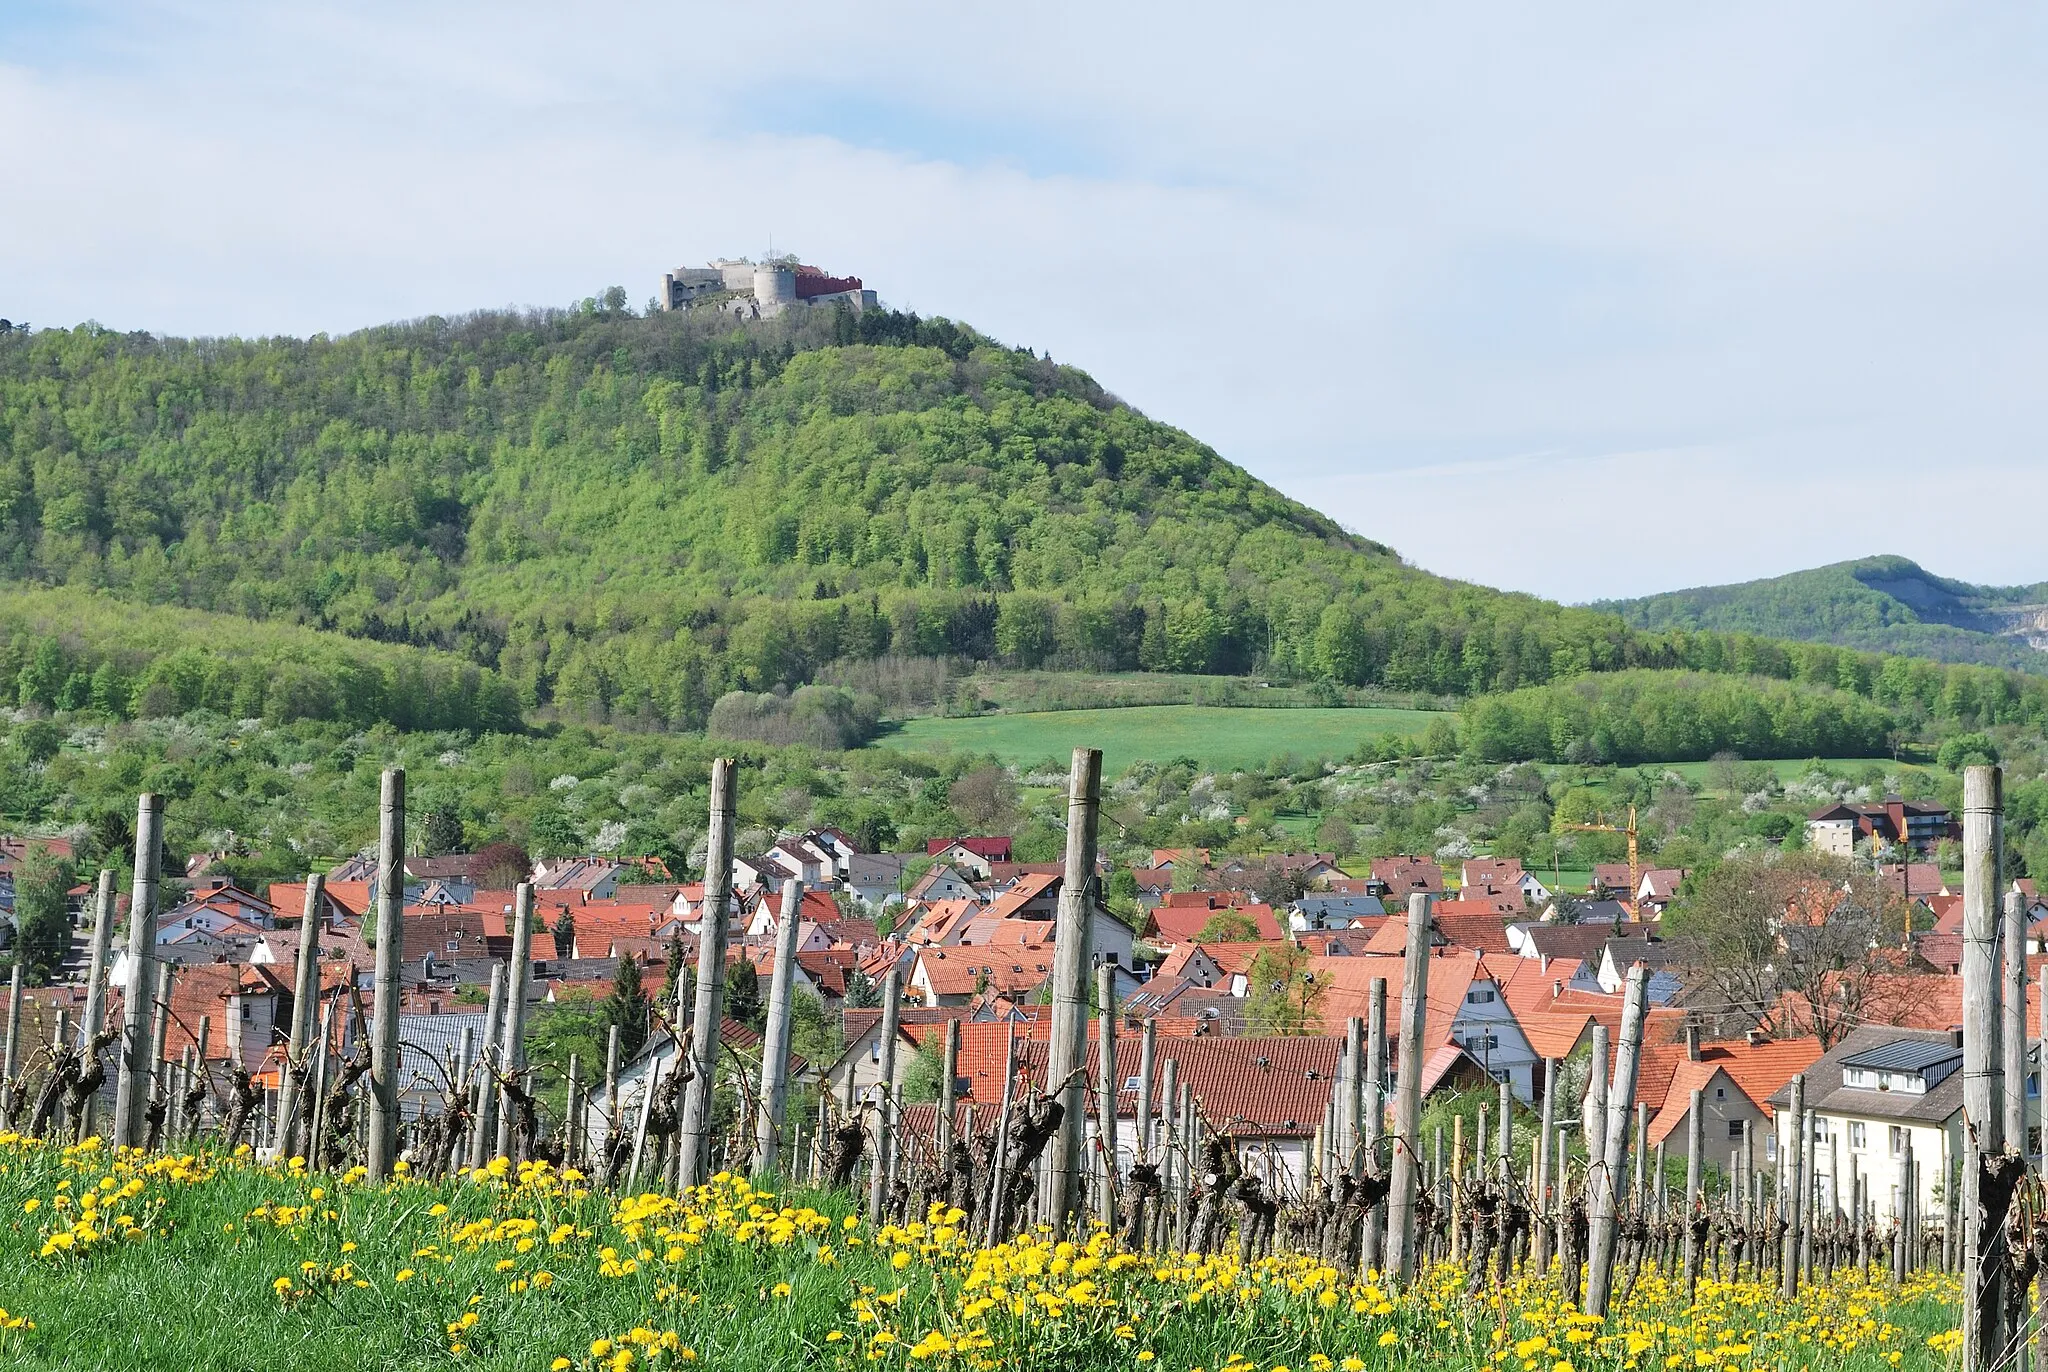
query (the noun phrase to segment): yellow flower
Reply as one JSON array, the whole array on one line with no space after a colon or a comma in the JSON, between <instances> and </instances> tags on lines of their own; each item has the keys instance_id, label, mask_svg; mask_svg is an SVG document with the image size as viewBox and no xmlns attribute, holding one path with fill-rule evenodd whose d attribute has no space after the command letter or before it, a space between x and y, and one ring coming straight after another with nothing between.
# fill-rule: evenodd
<instances>
[{"instance_id":1,"label":"yellow flower","mask_svg":"<svg viewBox=\"0 0 2048 1372\"><path fill-rule=\"evenodd\" d=\"M573 1366L572 1361L564 1356L558 1356L550 1363L550 1372L561 1372Z\"/></svg>"},{"instance_id":2,"label":"yellow flower","mask_svg":"<svg viewBox=\"0 0 2048 1372\"><path fill-rule=\"evenodd\" d=\"M1390 1329L1382 1333L1377 1342L1379 1347L1392 1347L1400 1340L1396 1331Z\"/></svg>"},{"instance_id":3,"label":"yellow flower","mask_svg":"<svg viewBox=\"0 0 2048 1372\"><path fill-rule=\"evenodd\" d=\"M396 1282L403 1282L412 1278L415 1274L415 1270L411 1268L405 1268L399 1270L395 1275Z\"/></svg>"},{"instance_id":4,"label":"yellow flower","mask_svg":"<svg viewBox=\"0 0 2048 1372\"><path fill-rule=\"evenodd\" d=\"M892 1255L891 1264L893 1268L900 1271L908 1267L911 1261L910 1252L900 1249Z\"/></svg>"},{"instance_id":5,"label":"yellow flower","mask_svg":"<svg viewBox=\"0 0 2048 1372\"><path fill-rule=\"evenodd\" d=\"M601 1338L592 1342L589 1349L589 1356L593 1358L603 1358L610 1353L612 1347L611 1340Z\"/></svg>"},{"instance_id":6,"label":"yellow flower","mask_svg":"<svg viewBox=\"0 0 2048 1372\"><path fill-rule=\"evenodd\" d=\"M1145 1364L1154 1361L1156 1355L1150 1350L1143 1350L1137 1354L1136 1361L1141 1364Z\"/></svg>"},{"instance_id":7,"label":"yellow flower","mask_svg":"<svg viewBox=\"0 0 2048 1372\"><path fill-rule=\"evenodd\" d=\"M273 1282L273 1289L281 1296L289 1292L292 1287L292 1279L288 1276L281 1276Z\"/></svg>"}]
</instances>

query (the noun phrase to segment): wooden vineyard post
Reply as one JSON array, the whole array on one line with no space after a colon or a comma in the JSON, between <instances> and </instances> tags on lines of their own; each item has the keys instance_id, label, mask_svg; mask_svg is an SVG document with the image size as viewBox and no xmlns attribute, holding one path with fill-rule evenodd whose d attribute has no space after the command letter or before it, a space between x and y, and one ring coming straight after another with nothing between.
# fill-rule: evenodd
<instances>
[{"instance_id":1,"label":"wooden vineyard post","mask_svg":"<svg viewBox=\"0 0 2048 1372\"><path fill-rule=\"evenodd\" d=\"M497 1064L498 1047L501 1037L506 994L507 970L506 965L493 963L480 1053L475 1074L468 1166L473 1170L485 1167L495 1138L495 1121L498 1095L492 1073Z\"/></svg>"},{"instance_id":2,"label":"wooden vineyard post","mask_svg":"<svg viewBox=\"0 0 2048 1372\"><path fill-rule=\"evenodd\" d=\"M1532 1269L1539 1274L1547 1271L1549 1266L1551 1229L1547 1202L1556 1143L1555 1132L1555 1097L1558 1083L1555 1060L1545 1057L1541 1063L1542 1096L1538 1136L1535 1149L1535 1178L1531 1190L1531 1235Z\"/></svg>"},{"instance_id":3,"label":"wooden vineyard post","mask_svg":"<svg viewBox=\"0 0 2048 1372\"><path fill-rule=\"evenodd\" d=\"M1097 1102L1097 1145L1099 1150L1101 1186L1097 1198L1097 1217L1104 1228L1113 1231L1116 1225L1116 1207L1118 1124L1116 1107L1120 1086L1116 1078L1114 989L1116 964L1106 960L1096 967L1096 995L1098 1003Z\"/></svg>"},{"instance_id":4,"label":"wooden vineyard post","mask_svg":"<svg viewBox=\"0 0 2048 1372\"><path fill-rule=\"evenodd\" d=\"M1154 1156L1152 1125L1154 1094L1153 1079L1156 1067L1156 1020L1148 1016L1140 1028L1139 1081L1135 1105L1137 1121L1136 1150L1134 1156L1136 1163L1150 1163Z\"/></svg>"},{"instance_id":5,"label":"wooden vineyard post","mask_svg":"<svg viewBox=\"0 0 2048 1372\"><path fill-rule=\"evenodd\" d=\"M500 1092L495 1140L495 1153L518 1162L516 1131L517 1106L511 1091L524 1067L524 1012L531 975L531 938L536 894L532 882L523 880L516 887L511 929L512 947L507 976L499 1058L501 1072L507 1084Z\"/></svg>"},{"instance_id":6,"label":"wooden vineyard post","mask_svg":"<svg viewBox=\"0 0 2048 1372\"><path fill-rule=\"evenodd\" d=\"M312 1043L319 998L318 935L324 903L324 876L308 873L294 974L294 997L284 1070L281 1074L276 1151L281 1162L303 1150L304 1136L299 1123L303 1097L310 1088L306 1079L310 1070Z\"/></svg>"},{"instance_id":7,"label":"wooden vineyard post","mask_svg":"<svg viewBox=\"0 0 2048 1372\"><path fill-rule=\"evenodd\" d=\"M1983 1182L1988 1161L2003 1152L2003 1098L1999 962L1999 897L2003 840L2002 774L1996 766L1971 766L1965 770L1963 934L1962 950L1964 1135L1962 1191L1964 1320L1963 1367L1978 1372L1997 1366L2007 1345L2005 1203L1986 1206Z\"/></svg>"},{"instance_id":8,"label":"wooden vineyard post","mask_svg":"<svg viewBox=\"0 0 2048 1372\"><path fill-rule=\"evenodd\" d=\"M1374 977L1369 984L1365 1037L1365 1064L1361 1110L1363 1115L1361 1137L1354 1171L1361 1179L1380 1170L1378 1154L1385 1128L1385 1091L1387 1071L1386 1019L1387 981L1382 977ZM1361 1254L1361 1270L1376 1273L1383 1267L1383 1253L1385 1208L1383 1203L1375 1203L1366 1213Z\"/></svg>"},{"instance_id":9,"label":"wooden vineyard post","mask_svg":"<svg viewBox=\"0 0 2048 1372\"><path fill-rule=\"evenodd\" d=\"M703 1175L713 1119L715 1077L722 1040L727 938L737 797L737 761L731 757L713 761L710 789L708 838L695 999L689 1048L691 1076L686 1084L679 1137L677 1180L679 1193L699 1183Z\"/></svg>"},{"instance_id":10,"label":"wooden vineyard post","mask_svg":"<svg viewBox=\"0 0 2048 1372\"><path fill-rule=\"evenodd\" d=\"M1360 1146L1363 1118L1363 1097L1366 1053L1364 1022L1361 1017L1351 1016L1346 1019L1344 1045L1340 1061L1340 1075L1335 1094L1337 1138L1333 1142L1333 1154L1336 1161L1335 1171L1355 1176L1359 1175L1361 1166Z\"/></svg>"},{"instance_id":11,"label":"wooden vineyard post","mask_svg":"<svg viewBox=\"0 0 2048 1372\"><path fill-rule=\"evenodd\" d=\"M760 1089L760 1108L756 1118L754 1169L760 1175L773 1176L781 1173L781 1145L787 1110L788 1066L795 956L801 921L802 882L793 876L784 882L764 1032ZM950 1079L943 1087L944 1097L951 1098Z\"/></svg>"},{"instance_id":12,"label":"wooden vineyard post","mask_svg":"<svg viewBox=\"0 0 2048 1372\"><path fill-rule=\"evenodd\" d=\"M1601 1164L1589 1176L1589 1252L1585 1312L1590 1315L1605 1317L1611 1292L1619 1216L1619 1185L1627 1159L1627 1148L1644 1026L1647 968L1639 962L1629 969L1625 986L1620 1039L1615 1052L1613 1081L1608 1096Z\"/></svg>"},{"instance_id":13,"label":"wooden vineyard post","mask_svg":"<svg viewBox=\"0 0 2048 1372\"><path fill-rule=\"evenodd\" d=\"M947 1020L942 1038L940 1091L935 1133L940 1169L948 1168L951 1148L955 1133L955 1116L957 1112L958 1066L960 1043L959 1019Z\"/></svg>"},{"instance_id":14,"label":"wooden vineyard post","mask_svg":"<svg viewBox=\"0 0 2048 1372\"><path fill-rule=\"evenodd\" d=\"M114 885L115 873L110 869L101 869L97 878L94 900L94 927L91 941L86 1000L82 1015L81 1042L86 1053L92 1053L94 1043L104 1026L109 957L116 909ZM85 1097L81 1107L82 1115L77 1127L77 1137L82 1139L92 1134L97 1092ZM81 1067L89 1071L92 1063L84 1062Z\"/></svg>"},{"instance_id":15,"label":"wooden vineyard post","mask_svg":"<svg viewBox=\"0 0 2048 1372\"><path fill-rule=\"evenodd\" d=\"M1064 1110L1046 1153L1048 1168L1044 1212L1056 1229L1066 1230L1078 1209L1082 1159L1087 1001L1087 970L1091 962L1093 908L1100 791L1101 752L1080 747L1073 752L1070 774L1067 835L1063 880L1056 916L1051 1018L1046 1091L1055 1094Z\"/></svg>"},{"instance_id":16,"label":"wooden vineyard post","mask_svg":"<svg viewBox=\"0 0 2048 1372\"><path fill-rule=\"evenodd\" d=\"M403 953L405 774L402 769L386 769L382 776L379 816L379 853L374 914L377 941L373 990L366 1165L370 1182L387 1180L397 1158L400 1109L400 1057L398 1031Z\"/></svg>"},{"instance_id":17,"label":"wooden vineyard post","mask_svg":"<svg viewBox=\"0 0 2048 1372\"><path fill-rule=\"evenodd\" d=\"M985 1247L994 1248L1001 1240L1002 1214L1010 1150L1010 1134L1016 1066L1016 1024L1012 1020L1008 1025L1004 1072L996 1136L991 1154L990 1179L986 1210Z\"/></svg>"},{"instance_id":18,"label":"wooden vineyard post","mask_svg":"<svg viewBox=\"0 0 2048 1372\"><path fill-rule=\"evenodd\" d=\"M870 1190L868 1209L870 1223L879 1227L885 1219L892 1160L894 1150L896 1041L900 1022L900 972L893 965L883 979L878 1095L871 1160Z\"/></svg>"},{"instance_id":19,"label":"wooden vineyard post","mask_svg":"<svg viewBox=\"0 0 2048 1372\"><path fill-rule=\"evenodd\" d=\"M1786 1209L1780 1258L1780 1295L1787 1302L1796 1298L1799 1281L1801 1230L1805 1208L1801 1200L1803 1196L1805 1150L1799 1133L1805 1121L1805 1076L1801 1072L1790 1079L1789 1109L1780 1117L1788 1121L1787 1137L1780 1141L1780 1167L1786 1181L1782 1188Z\"/></svg>"},{"instance_id":20,"label":"wooden vineyard post","mask_svg":"<svg viewBox=\"0 0 2048 1372\"><path fill-rule=\"evenodd\" d=\"M15 1081L18 1065L20 1042L23 965L17 960L11 968L5 1016L5 1034L4 1049L0 1049L0 1119L11 1123L15 1108Z\"/></svg>"},{"instance_id":21,"label":"wooden vineyard post","mask_svg":"<svg viewBox=\"0 0 2048 1372\"><path fill-rule=\"evenodd\" d=\"M155 928L162 845L163 800L159 794L143 794L138 799L134 866L125 964L127 975L123 1001L123 1032L112 1142L120 1146L139 1147L146 1141L149 1094L156 1067L149 1057L149 1030L155 1007L151 997L156 985Z\"/></svg>"},{"instance_id":22,"label":"wooden vineyard post","mask_svg":"<svg viewBox=\"0 0 2048 1372\"><path fill-rule=\"evenodd\" d=\"M1417 1271L1415 1227L1419 1157L1422 1058L1427 1009L1427 978L1430 941L1432 897L1427 893L1413 893L1410 897L1404 972L1404 992L1396 1090L1396 1119L1388 1219L1390 1257L1398 1286L1406 1287Z\"/></svg>"}]
</instances>

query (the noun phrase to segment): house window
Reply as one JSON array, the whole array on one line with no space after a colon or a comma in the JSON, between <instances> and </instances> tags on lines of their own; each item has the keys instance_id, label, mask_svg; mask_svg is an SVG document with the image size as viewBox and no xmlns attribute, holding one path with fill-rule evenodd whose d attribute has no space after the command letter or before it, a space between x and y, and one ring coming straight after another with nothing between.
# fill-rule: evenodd
<instances>
[{"instance_id":1,"label":"house window","mask_svg":"<svg viewBox=\"0 0 2048 1372\"><path fill-rule=\"evenodd\" d=\"M1464 998L1467 1004L1482 1004L1491 1003L1495 998L1495 993L1490 987L1469 990Z\"/></svg>"},{"instance_id":2,"label":"house window","mask_svg":"<svg viewBox=\"0 0 2048 1372\"><path fill-rule=\"evenodd\" d=\"M1867 1145L1867 1126L1861 1121L1850 1121L1848 1127L1848 1132L1850 1147L1854 1150L1864 1150Z\"/></svg>"},{"instance_id":3,"label":"house window","mask_svg":"<svg viewBox=\"0 0 2048 1372\"><path fill-rule=\"evenodd\" d=\"M870 1054L871 1062L879 1063L881 1053L881 1045L879 1039L871 1041L870 1048Z\"/></svg>"},{"instance_id":4,"label":"house window","mask_svg":"<svg viewBox=\"0 0 2048 1372\"><path fill-rule=\"evenodd\" d=\"M1905 1150L1908 1134L1906 1129L1897 1125L1889 1127L1889 1151L1893 1157L1902 1156Z\"/></svg>"},{"instance_id":5,"label":"house window","mask_svg":"<svg viewBox=\"0 0 2048 1372\"><path fill-rule=\"evenodd\" d=\"M1715 1097L1718 1101L1725 1099L1725 1087L1717 1087L1715 1089Z\"/></svg>"},{"instance_id":6,"label":"house window","mask_svg":"<svg viewBox=\"0 0 2048 1372\"><path fill-rule=\"evenodd\" d=\"M1744 1135L1743 1121L1739 1119L1730 1119L1728 1123L1728 1137L1732 1140L1741 1140Z\"/></svg>"}]
</instances>

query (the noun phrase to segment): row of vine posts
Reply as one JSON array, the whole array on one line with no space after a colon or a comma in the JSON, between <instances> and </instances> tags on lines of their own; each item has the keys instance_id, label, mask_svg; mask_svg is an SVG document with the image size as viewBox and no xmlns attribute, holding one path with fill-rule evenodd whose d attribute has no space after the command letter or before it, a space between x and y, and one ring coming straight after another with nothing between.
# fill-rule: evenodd
<instances>
[{"instance_id":1,"label":"row of vine posts","mask_svg":"<svg viewBox=\"0 0 2048 1372\"><path fill-rule=\"evenodd\" d=\"M1647 1007L1646 968L1628 970L1616 1042L1598 1022L1579 1119L1559 1118L1560 1062L1544 1060L1540 1124L1526 1171L1513 1163L1514 1102L1506 1082L1468 1149L1461 1118L1422 1149L1420 1071L1392 1069L1423 1062L1433 897L1411 896L1399 1022L1390 1045L1385 980L1371 982L1366 1016L1348 1019L1337 1080L1299 1178L1270 1148L1240 1146L1235 1121L1213 1119L1143 1022L1129 1147L1121 1131L1112 963L1096 966L1097 1041L1092 1085L1087 1042L1101 753L1074 751L1044 1074L1027 1071L1012 1024L1000 1099L990 1111L956 1100L959 1023L948 1023L932 1127L914 1129L894 1083L900 974L884 977L879 1084L864 1101L820 1087L810 1129L792 1126L788 1064L800 886L784 885L760 1063L724 1048L727 918L735 822L736 762L714 762L697 974L658 1015L673 1051L648 1055L638 1099L623 1099L618 1029L591 1081L571 1056L561 1117L550 1120L523 1046L535 889L516 888L510 963L493 966L481 1044L467 1027L451 1060L399 1042L404 931L405 773L382 774L370 1004L364 1005L356 966L324 979L318 950L323 878L307 879L291 1019L274 1087L263 1086L233 1054L217 1079L204 1016L178 1061L165 1060L174 966L155 957L163 809L159 795L139 798L120 1023L106 1024L116 874L98 874L86 998L78 1024L63 1013L33 1061L21 1062L23 988L17 965L8 994L0 1115L11 1130L154 1150L240 1146L316 1168L445 1177L500 1159L578 1167L599 1188L684 1190L725 1169L854 1193L874 1223L907 1223L942 1203L991 1246L1040 1223L1064 1231L1094 1219L1133 1249L1259 1256L1289 1250L1405 1286L1430 1262L1462 1261L1471 1290L1555 1268L1570 1300L1601 1317L1648 1271L1664 1272L1691 1293L1702 1276L1777 1278L1789 1299L1803 1280L1882 1262L1900 1279L1921 1266L1964 1270L1966 1367L2015 1367L2025 1346L2027 1286L2048 1257L2048 1220L2026 1163L2025 924L2016 896L1998 913L2003 808L1997 768L1969 769L1965 805L1965 1145L1960 1163L1943 1158L1942 1214L1920 1214L1918 1165L1907 1152L1902 1212L1881 1224L1865 1178L1817 1186L1814 1118L1795 1076L1778 1168L1761 1169L1749 1127L1720 1189L1709 1191L1701 1093L1690 1096L1682 1194L1667 1184L1664 1144L1649 1154L1647 1104L1635 1099ZM432 1078L401 1082L401 1051L409 1046ZM111 1121L96 1119L111 1055L116 1079ZM409 1086L439 1099L403 1119L401 1096ZM2041 1360L2048 1370L2048 1308L2043 1308Z\"/></svg>"}]
</instances>

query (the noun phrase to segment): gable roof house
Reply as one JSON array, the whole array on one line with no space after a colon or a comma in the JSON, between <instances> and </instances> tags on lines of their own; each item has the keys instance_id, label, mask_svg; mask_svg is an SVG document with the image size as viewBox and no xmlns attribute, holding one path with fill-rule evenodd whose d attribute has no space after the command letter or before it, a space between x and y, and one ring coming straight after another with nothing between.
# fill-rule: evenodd
<instances>
[{"instance_id":1,"label":"gable roof house","mask_svg":"<svg viewBox=\"0 0 2048 1372\"><path fill-rule=\"evenodd\" d=\"M1774 1040L1758 1035L1723 1041L1703 1041L1696 1028L1688 1028L1684 1058L1677 1063L1659 1108L1655 1103L1648 1138L1683 1151L1687 1144L1692 1090L1701 1091L1705 1163L1731 1174L1747 1130L1755 1136L1760 1156L1776 1113L1770 1098L1796 1074L1808 1070L1823 1052L1817 1038Z\"/></svg>"},{"instance_id":2,"label":"gable roof house","mask_svg":"<svg viewBox=\"0 0 2048 1372\"><path fill-rule=\"evenodd\" d=\"M1416 893L1443 894L1444 889L1442 868L1434 859L1422 856L1398 855L1371 859L1368 892L1391 902L1405 904L1409 895Z\"/></svg>"},{"instance_id":3,"label":"gable roof house","mask_svg":"<svg viewBox=\"0 0 2048 1372\"><path fill-rule=\"evenodd\" d=\"M880 908L905 902L903 886L908 857L898 854L870 854L854 853L844 858L841 865L841 879L844 886L855 898L872 907Z\"/></svg>"},{"instance_id":4,"label":"gable roof house","mask_svg":"<svg viewBox=\"0 0 2048 1372\"><path fill-rule=\"evenodd\" d=\"M1311 892L1297 899L1288 907L1287 921L1290 928L1296 932L1321 931L1351 928L1360 920L1376 920L1386 915L1387 911L1381 899L1370 895L1322 892Z\"/></svg>"},{"instance_id":5,"label":"gable roof house","mask_svg":"<svg viewBox=\"0 0 2048 1372\"><path fill-rule=\"evenodd\" d=\"M912 886L907 894L908 901L913 905L944 900L971 899L977 898L979 894L969 875L947 863L941 862L933 865Z\"/></svg>"},{"instance_id":6,"label":"gable roof house","mask_svg":"<svg viewBox=\"0 0 2048 1372\"><path fill-rule=\"evenodd\" d=\"M1838 1148L1845 1173L1853 1162L1880 1217L1901 1214L1903 1165L1909 1152L1918 1165L1920 1203L1924 1213L1935 1213L1945 1159L1962 1156L1962 1049L1959 1033L1865 1025L1850 1031L1836 1046L1806 1069L1806 1103L1832 1147L1816 1147L1817 1171L1825 1168ZM1769 1101L1779 1112L1780 1149L1788 1137L1788 1088L1773 1093ZM2027 1102L2031 1133L2036 1135L2041 1101L2036 1096ZM1832 1178L1823 1184L1823 1195L1832 1194ZM2038 1056L2038 1040L2030 1045L2030 1059Z\"/></svg>"},{"instance_id":7,"label":"gable roof house","mask_svg":"<svg viewBox=\"0 0 2048 1372\"><path fill-rule=\"evenodd\" d=\"M947 839L932 839L927 842L926 855L982 880L990 879L992 863L1012 861L1012 840L1005 836L966 836Z\"/></svg>"}]
</instances>

